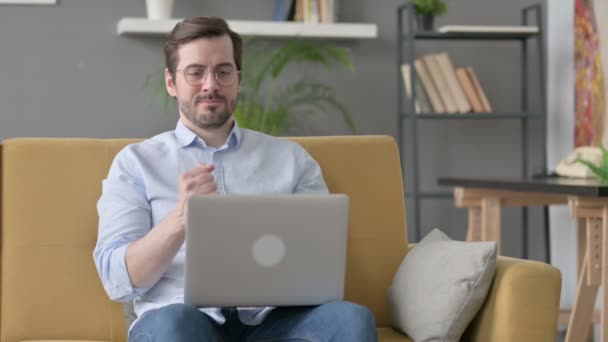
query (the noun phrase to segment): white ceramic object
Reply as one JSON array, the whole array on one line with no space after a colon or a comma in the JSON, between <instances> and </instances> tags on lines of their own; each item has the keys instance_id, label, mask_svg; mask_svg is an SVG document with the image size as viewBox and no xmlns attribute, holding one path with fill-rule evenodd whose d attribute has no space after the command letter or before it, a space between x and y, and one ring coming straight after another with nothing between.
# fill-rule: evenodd
<instances>
[{"instance_id":1,"label":"white ceramic object","mask_svg":"<svg viewBox=\"0 0 608 342\"><path fill-rule=\"evenodd\" d=\"M173 10L174 0L146 0L146 5L147 15L148 19L154 20L158 20L167 19L171 18Z\"/></svg>"}]
</instances>

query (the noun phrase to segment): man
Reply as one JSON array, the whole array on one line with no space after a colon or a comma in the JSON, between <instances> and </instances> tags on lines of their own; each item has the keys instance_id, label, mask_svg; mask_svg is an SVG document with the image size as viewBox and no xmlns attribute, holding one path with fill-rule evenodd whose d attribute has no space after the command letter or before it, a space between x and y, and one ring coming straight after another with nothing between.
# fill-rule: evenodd
<instances>
[{"instance_id":1,"label":"man","mask_svg":"<svg viewBox=\"0 0 608 342\"><path fill-rule=\"evenodd\" d=\"M363 306L346 302L336 302L314 307L272 308L197 308L183 303L185 240L185 205L189 196L195 194L258 193L326 193L327 189L318 164L297 144L238 127L232 115L236 105L239 86L242 55L242 40L223 19L206 17L188 19L176 25L164 45L166 64L165 77L167 92L178 100L179 118L176 129L127 147L118 153L103 184L103 191L98 203L99 231L94 257L104 288L112 299L125 302L133 301L138 318L131 327L128 341L373 341L377 339L373 314ZM217 255L218 267L222 267L222 255Z\"/></svg>"}]
</instances>

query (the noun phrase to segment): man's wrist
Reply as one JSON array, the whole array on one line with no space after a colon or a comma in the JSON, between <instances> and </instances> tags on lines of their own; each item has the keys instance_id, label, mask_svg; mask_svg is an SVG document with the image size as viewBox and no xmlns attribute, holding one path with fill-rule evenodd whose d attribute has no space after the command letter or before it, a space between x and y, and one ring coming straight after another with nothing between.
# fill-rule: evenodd
<instances>
[{"instance_id":1,"label":"man's wrist","mask_svg":"<svg viewBox=\"0 0 608 342\"><path fill-rule=\"evenodd\" d=\"M166 226L166 228L170 230L172 236L178 236L181 240L185 239L185 232L186 228L185 223L185 214L182 209L178 206L171 212L163 222Z\"/></svg>"}]
</instances>

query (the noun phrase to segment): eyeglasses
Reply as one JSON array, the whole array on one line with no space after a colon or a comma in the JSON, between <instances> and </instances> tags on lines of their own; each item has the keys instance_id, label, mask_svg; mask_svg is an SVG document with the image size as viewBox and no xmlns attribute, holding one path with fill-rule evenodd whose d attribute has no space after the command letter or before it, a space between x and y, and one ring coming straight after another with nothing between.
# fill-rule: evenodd
<instances>
[{"instance_id":1,"label":"eyeglasses","mask_svg":"<svg viewBox=\"0 0 608 342\"><path fill-rule=\"evenodd\" d=\"M227 65L223 66L220 66L213 70L213 74L216 81L222 86L231 86L237 81L240 71L231 65ZM192 86L198 86L204 83L209 72L207 67L198 65L191 65L182 70L175 70L183 72L185 80Z\"/></svg>"}]
</instances>

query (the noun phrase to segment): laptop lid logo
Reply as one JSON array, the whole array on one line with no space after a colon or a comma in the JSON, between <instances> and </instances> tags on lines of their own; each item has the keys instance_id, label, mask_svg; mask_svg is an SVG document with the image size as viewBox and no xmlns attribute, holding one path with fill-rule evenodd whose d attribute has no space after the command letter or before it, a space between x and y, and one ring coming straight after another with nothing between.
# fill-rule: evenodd
<instances>
[{"instance_id":1,"label":"laptop lid logo","mask_svg":"<svg viewBox=\"0 0 608 342\"><path fill-rule=\"evenodd\" d=\"M285 245L282 239L276 235L272 234L267 234L258 238L252 245L252 256L257 264L264 267L274 267L282 261L285 255Z\"/></svg>"}]
</instances>

